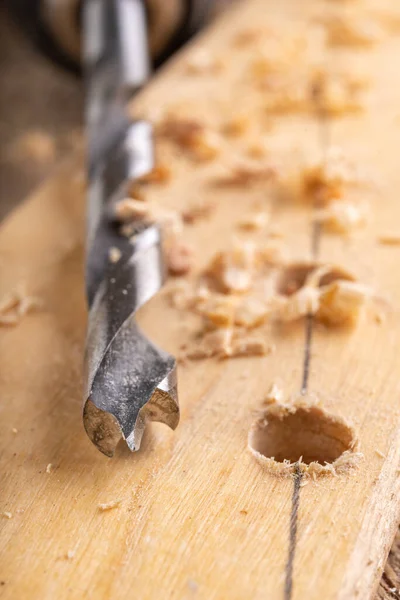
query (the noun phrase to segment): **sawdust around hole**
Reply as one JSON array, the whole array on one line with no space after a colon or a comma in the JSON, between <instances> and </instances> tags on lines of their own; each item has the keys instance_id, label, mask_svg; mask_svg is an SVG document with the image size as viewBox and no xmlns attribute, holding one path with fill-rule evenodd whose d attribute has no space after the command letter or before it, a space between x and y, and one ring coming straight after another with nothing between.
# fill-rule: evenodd
<instances>
[{"instance_id":1,"label":"sawdust around hole","mask_svg":"<svg viewBox=\"0 0 400 600\"><path fill-rule=\"evenodd\" d=\"M291 405L277 402L271 398L251 427L248 438L248 446L250 451L258 461L273 475L288 477L292 475L294 465L298 465L302 473L313 478L324 475L336 476L350 473L361 461L362 455L358 450L358 443L354 429L341 418L327 412L314 403L308 403L303 400Z\"/></svg>"}]
</instances>

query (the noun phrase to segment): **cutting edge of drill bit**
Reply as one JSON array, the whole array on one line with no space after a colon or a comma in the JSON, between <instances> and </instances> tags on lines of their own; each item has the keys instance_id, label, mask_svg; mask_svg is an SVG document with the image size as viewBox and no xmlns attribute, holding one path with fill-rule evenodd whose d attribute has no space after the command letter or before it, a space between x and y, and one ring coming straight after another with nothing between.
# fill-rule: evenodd
<instances>
[{"instance_id":1,"label":"cutting edge of drill bit","mask_svg":"<svg viewBox=\"0 0 400 600\"><path fill-rule=\"evenodd\" d=\"M122 258L115 264L108 262L102 279L96 290L90 307L85 361L88 385L86 390L83 415L85 428L89 437L99 450L108 456L112 456L120 439L124 439L132 451L138 450L147 421L159 421L175 429L179 421L179 408L177 396L176 362L173 356L156 346L140 329L135 320L136 311L151 298L161 288L164 279L163 275L161 234L157 226L139 223L140 230L131 240L118 237L117 242ZM96 235L100 247L104 247L106 238L110 240L114 230L105 213Z\"/></svg>"}]
</instances>

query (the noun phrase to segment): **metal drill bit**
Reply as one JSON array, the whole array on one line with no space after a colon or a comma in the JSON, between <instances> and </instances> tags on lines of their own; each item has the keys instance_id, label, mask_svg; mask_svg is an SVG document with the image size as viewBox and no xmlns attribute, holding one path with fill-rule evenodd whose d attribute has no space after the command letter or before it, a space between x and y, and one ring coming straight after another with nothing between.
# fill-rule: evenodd
<instances>
[{"instance_id":1,"label":"metal drill bit","mask_svg":"<svg viewBox=\"0 0 400 600\"><path fill-rule=\"evenodd\" d=\"M153 420L162 422L174 429L179 421L176 381L176 360L148 340L135 321L135 312L160 289L164 280L161 235L156 225L140 221L134 223L130 238L120 234L120 224L113 218L115 203L127 195L129 183L153 169L153 146L151 125L144 121L130 121L126 109L129 99L145 82L148 76L148 64L144 7L140 0L87 0L84 6L85 51L87 72L89 171L89 201L86 282L89 316L85 362L87 383L83 415L85 429L97 448L111 457L119 440L123 437L132 451L139 449L146 421ZM118 248L120 259L114 263L109 260L109 248Z\"/></svg>"}]
</instances>

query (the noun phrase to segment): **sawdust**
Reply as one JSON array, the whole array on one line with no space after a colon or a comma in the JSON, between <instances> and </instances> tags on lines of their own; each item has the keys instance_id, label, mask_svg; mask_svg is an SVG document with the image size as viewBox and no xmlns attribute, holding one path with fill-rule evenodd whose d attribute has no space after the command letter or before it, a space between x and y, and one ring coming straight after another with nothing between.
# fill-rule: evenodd
<instances>
[{"instance_id":1,"label":"sawdust","mask_svg":"<svg viewBox=\"0 0 400 600\"><path fill-rule=\"evenodd\" d=\"M50 474L52 471L52 467L53 467L52 463L49 463L46 467L46 473Z\"/></svg>"},{"instance_id":2,"label":"sawdust","mask_svg":"<svg viewBox=\"0 0 400 600\"><path fill-rule=\"evenodd\" d=\"M281 404L270 397L266 409L264 404L249 432L248 445L250 451L257 461L273 475L284 477L292 477L295 467L300 470L307 479L323 476L336 476L350 474L359 464L363 457L358 450L358 443L353 428L342 419L326 412L313 401L309 404L306 398L302 397L291 404Z\"/></svg>"},{"instance_id":3,"label":"sawdust","mask_svg":"<svg viewBox=\"0 0 400 600\"><path fill-rule=\"evenodd\" d=\"M1 516L8 519L12 519L13 515L10 511L3 511L1 514Z\"/></svg>"}]
</instances>

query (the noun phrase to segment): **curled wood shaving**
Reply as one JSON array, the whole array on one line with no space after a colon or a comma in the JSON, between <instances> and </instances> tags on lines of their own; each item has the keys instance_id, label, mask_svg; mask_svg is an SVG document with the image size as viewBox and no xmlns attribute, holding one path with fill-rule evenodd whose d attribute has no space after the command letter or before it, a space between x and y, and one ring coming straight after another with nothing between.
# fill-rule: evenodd
<instances>
[{"instance_id":1,"label":"curled wood shaving","mask_svg":"<svg viewBox=\"0 0 400 600\"><path fill-rule=\"evenodd\" d=\"M191 119L181 119L172 116L168 116L158 125L157 132L160 137L168 140L173 143L181 149L187 151L188 155L192 158L199 161L207 161L212 160L220 153L220 139L218 135L205 126L202 122Z\"/></svg>"},{"instance_id":2,"label":"curled wood shaving","mask_svg":"<svg viewBox=\"0 0 400 600\"><path fill-rule=\"evenodd\" d=\"M365 225L367 221L367 214L366 207L350 202L341 200L332 202L329 206L316 211L315 216L316 221L323 224L326 228L334 232L341 233L349 233Z\"/></svg>"},{"instance_id":3,"label":"curled wood shaving","mask_svg":"<svg viewBox=\"0 0 400 600\"><path fill-rule=\"evenodd\" d=\"M360 310L368 298L372 296L370 289L355 281L349 280L345 273L336 267L325 265L311 270L303 285L289 296L278 295L275 299L275 313L274 318L280 321L293 321L308 315L315 315L317 319L327 325L336 326L355 324L360 314ZM323 278L328 278L326 284Z\"/></svg>"}]
</instances>

